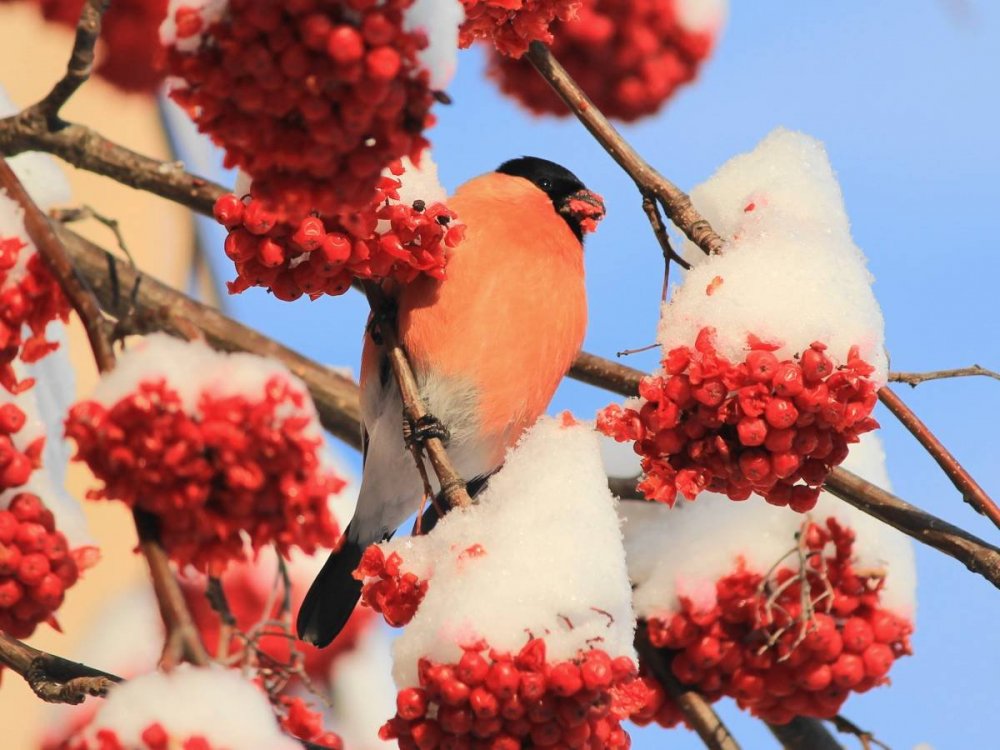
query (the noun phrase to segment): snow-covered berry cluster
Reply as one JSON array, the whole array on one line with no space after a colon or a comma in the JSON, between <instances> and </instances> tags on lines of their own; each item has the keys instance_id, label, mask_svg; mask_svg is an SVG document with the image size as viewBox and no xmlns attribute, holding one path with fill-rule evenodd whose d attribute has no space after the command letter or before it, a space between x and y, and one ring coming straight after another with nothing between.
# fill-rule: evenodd
<instances>
[{"instance_id":1,"label":"snow-covered berry cluster","mask_svg":"<svg viewBox=\"0 0 1000 750\"><path fill-rule=\"evenodd\" d=\"M96 550L90 546L71 549L66 537L57 530L53 514L35 493L24 492L14 495L5 509L0 509L0 630L16 638L28 638L40 622L47 622L58 629L54 613L63 602L65 591L76 583L82 570L96 562Z\"/></svg>"},{"instance_id":2,"label":"snow-covered berry cluster","mask_svg":"<svg viewBox=\"0 0 1000 750\"><path fill-rule=\"evenodd\" d=\"M795 716L829 717L835 714L848 696L887 682L886 676L895 659L910 652L909 638L915 621L915 570L912 546L905 536L824 492L809 518L762 502L733 504L724 496L706 492L695 501L670 508L659 503L625 502L620 509L637 616L645 622L652 645L664 649L677 680L695 687L712 701L726 695L768 722L783 723ZM882 486L889 486L881 446L872 432L863 438L848 459L849 469ZM637 719L671 725L680 718L672 702L656 696Z\"/></svg>"},{"instance_id":3,"label":"snow-covered berry cluster","mask_svg":"<svg viewBox=\"0 0 1000 750\"><path fill-rule=\"evenodd\" d=\"M550 45L553 41L551 26L558 20L567 20L575 17L581 5L581 0L462 0L466 16L460 28L459 43L464 49L477 40L483 40L492 44L500 54L520 58L527 50L530 43L537 40Z\"/></svg>"},{"instance_id":4,"label":"snow-covered berry cluster","mask_svg":"<svg viewBox=\"0 0 1000 750\"><path fill-rule=\"evenodd\" d=\"M166 15L168 0L114 0L102 17L101 36L102 45L98 54L95 72L110 83L126 91L153 93L162 80L162 47L159 40L159 27ZM38 0L43 14L47 20L75 28L85 3L84 0Z\"/></svg>"},{"instance_id":5,"label":"snow-covered berry cluster","mask_svg":"<svg viewBox=\"0 0 1000 750\"><path fill-rule=\"evenodd\" d=\"M34 362L55 349L58 345L46 339L45 332L49 322L68 320L70 308L57 282L33 247L28 245L22 235L5 236L5 232L0 232L0 386L15 394L32 386L30 381L18 382L12 366L13 359L18 358L25 362ZM0 193L0 203L10 200Z\"/></svg>"},{"instance_id":6,"label":"snow-covered berry cluster","mask_svg":"<svg viewBox=\"0 0 1000 750\"><path fill-rule=\"evenodd\" d=\"M772 503L803 511L811 509L831 468L842 462L859 435L878 427L870 415L888 373L883 321L862 252L853 244L840 190L822 145L804 135L778 129L749 153L733 158L708 181L691 192L692 201L726 242L721 252L707 257L689 241L683 251L693 266L662 309L657 342L662 346L661 370L641 381L638 400L604 409L597 422L602 432L632 445L643 458L641 491L650 499L672 504L679 493L691 500L705 488L741 501L756 492Z\"/></svg>"},{"instance_id":7,"label":"snow-covered berry cluster","mask_svg":"<svg viewBox=\"0 0 1000 750\"><path fill-rule=\"evenodd\" d=\"M456 221L457 216L438 200L415 199L409 203L400 202L402 182L391 174L402 175L407 184L407 195L414 192L408 183L422 177L434 176L428 198L444 195L436 183L436 170L426 154L422 170L395 162L390 174L380 177L370 204L349 212L338 211L334 206L296 220L284 211L272 211L258 198L227 193L215 202L214 217L229 231L224 250L235 265L238 279L227 284L230 293L239 293L252 286L266 287L281 300L291 301L305 294L312 298L345 293L353 279L392 279L405 283L422 274L437 278L444 277L447 249L456 246L463 236L464 227Z\"/></svg>"},{"instance_id":8,"label":"snow-covered berry cluster","mask_svg":"<svg viewBox=\"0 0 1000 750\"><path fill-rule=\"evenodd\" d=\"M741 567L716 582L716 606L700 609L691 599L681 598L681 610L666 618L651 618L646 622L652 645L672 651L671 669L680 682L695 687L711 701L728 695L754 714L772 723L786 723L796 716L833 717L851 692L864 692L887 681L887 675L896 658L911 653L909 638L913 624L880 606L879 601L884 571L857 571L851 563L855 534L832 518L823 525L808 522L803 531L804 570L798 570L794 565L781 567L769 578Z\"/></svg>"},{"instance_id":9,"label":"snow-covered berry cluster","mask_svg":"<svg viewBox=\"0 0 1000 750\"><path fill-rule=\"evenodd\" d=\"M87 494L93 499L114 499L156 515L167 554L179 564L218 574L230 560L246 560L248 542L253 551L272 542L284 556L295 546L307 552L334 545L340 533L328 500L346 484L325 463L316 413L304 385L278 363L250 355L217 353L201 342L182 342L161 334L150 337L120 358L117 368L103 377L92 399L73 405L66 423L66 435L77 442L76 460L84 461L104 486Z\"/></svg>"},{"instance_id":10,"label":"snow-covered berry cluster","mask_svg":"<svg viewBox=\"0 0 1000 750\"><path fill-rule=\"evenodd\" d=\"M422 132L433 124L431 72L421 65L420 54L429 45L426 31L409 27L406 16L414 0L335 0L287 2L172 0L160 37L167 48L167 72L180 80L170 95L187 110L200 129L226 150L225 165L242 168L254 178L254 197L263 201L273 210L281 206L295 225L316 209L322 214L368 207L383 169L404 155L416 162L428 143Z\"/></svg>"},{"instance_id":11,"label":"snow-covered berry cluster","mask_svg":"<svg viewBox=\"0 0 1000 750\"><path fill-rule=\"evenodd\" d=\"M614 659L598 647L581 653L574 659L547 662L545 640L532 638L516 655L490 650L483 644L467 647L458 663L442 664L425 659L419 664L419 687L405 688L398 693L396 715L381 729L381 738L398 740L400 750L432 750L437 747L476 750L514 750L528 746L561 746L594 750L629 747L629 737L619 723L648 702L646 685L638 679L635 662L625 655Z\"/></svg>"},{"instance_id":12,"label":"snow-covered berry cluster","mask_svg":"<svg viewBox=\"0 0 1000 750\"><path fill-rule=\"evenodd\" d=\"M735 500L746 500L754 492L775 505L786 505L802 513L814 508L822 485L831 470L846 458L849 444L879 425L870 416L877 400L875 383L869 378L874 368L860 358L857 347L852 347L838 369L825 353L826 345L817 341L795 358L779 361L773 352L780 347L752 337L745 360L734 364L715 349L713 328L701 329L693 347L681 346L669 351L663 360L663 374L645 377L638 386L643 403L637 408L607 407L597 418L598 429L619 441L632 441L642 458L643 478L638 487L647 498L672 505L679 492L692 501L703 489L724 494Z\"/></svg>"},{"instance_id":13,"label":"snow-covered berry cluster","mask_svg":"<svg viewBox=\"0 0 1000 750\"><path fill-rule=\"evenodd\" d=\"M241 748L266 748L270 750L301 750L302 744L283 732L265 694L253 683L243 678L238 671L219 667L201 668L182 665L169 673L154 672L137 677L114 688L91 721L59 745L57 750L235 750ZM295 729L312 731L315 727L302 712L305 706L296 706L292 725ZM339 749L339 745L329 744L325 746Z\"/></svg>"},{"instance_id":14,"label":"snow-covered berry cluster","mask_svg":"<svg viewBox=\"0 0 1000 750\"><path fill-rule=\"evenodd\" d=\"M364 600L405 630L393 643L394 675L398 687L396 713L381 730L384 739L395 739L403 750L443 748L516 748L530 746L565 746L575 748L625 748L630 741L619 723L647 703L647 690L638 675L632 640L634 620L620 534L593 430L572 420L543 418L524 435L473 507L448 513L427 535L384 543L366 551L356 574L363 582ZM563 533L569 523L575 534Z\"/></svg>"},{"instance_id":15,"label":"snow-covered berry cluster","mask_svg":"<svg viewBox=\"0 0 1000 750\"><path fill-rule=\"evenodd\" d=\"M398 552L394 551L386 557L382 549L375 544L366 549L354 575L364 582L361 594L362 603L373 610L382 614L388 625L401 628L411 620L426 592L428 584L426 580L421 580L415 573L402 570L402 558Z\"/></svg>"},{"instance_id":16,"label":"snow-covered berry cluster","mask_svg":"<svg viewBox=\"0 0 1000 750\"><path fill-rule=\"evenodd\" d=\"M713 0L583 0L575 17L553 23L551 49L553 54L604 114L627 122L656 113L679 87L692 80L711 51L725 15L724 3ZM506 54L493 52L487 71L502 90L536 114L569 115L568 108L531 66Z\"/></svg>"}]
</instances>

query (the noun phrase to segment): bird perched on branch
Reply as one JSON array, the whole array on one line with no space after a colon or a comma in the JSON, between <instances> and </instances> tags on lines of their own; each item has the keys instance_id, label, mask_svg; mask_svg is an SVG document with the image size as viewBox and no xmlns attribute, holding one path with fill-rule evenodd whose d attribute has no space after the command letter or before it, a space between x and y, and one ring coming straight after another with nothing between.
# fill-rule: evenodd
<instances>
[{"instance_id":1,"label":"bird perched on branch","mask_svg":"<svg viewBox=\"0 0 1000 750\"><path fill-rule=\"evenodd\" d=\"M399 338L408 355L424 401L435 422L418 426L428 433L444 427L450 459L473 493L502 465L506 449L541 415L581 347L587 323L582 244L585 231L592 231L603 214L603 202L566 168L541 158L523 157L504 162L496 171L474 178L459 188L449 203L466 225L465 239L451 252L445 281L423 277L402 288L395 298ZM384 540L420 505L424 487L404 439L402 401L386 354L369 331L365 338L360 377L364 468L358 503L339 550L332 553L303 602L297 621L299 637L320 647L330 643L345 625L359 598L362 584L352 576L367 545Z\"/></svg>"}]
</instances>

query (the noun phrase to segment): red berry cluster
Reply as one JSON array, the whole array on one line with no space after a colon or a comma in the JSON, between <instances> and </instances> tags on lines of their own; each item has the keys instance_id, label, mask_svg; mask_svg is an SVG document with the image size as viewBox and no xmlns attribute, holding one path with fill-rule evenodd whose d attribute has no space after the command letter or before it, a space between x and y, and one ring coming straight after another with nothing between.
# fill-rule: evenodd
<instances>
[{"instance_id":1,"label":"red berry cluster","mask_svg":"<svg viewBox=\"0 0 1000 750\"><path fill-rule=\"evenodd\" d=\"M74 735L58 746L57 750L227 750L213 745L202 735L193 735L183 738L172 735L160 722L153 722L144 728L140 735L141 745L124 744L115 730L104 728L97 731L92 742L79 735Z\"/></svg>"},{"instance_id":2,"label":"red berry cluster","mask_svg":"<svg viewBox=\"0 0 1000 750\"><path fill-rule=\"evenodd\" d=\"M258 401L240 395L224 397L201 393L196 416L185 411L179 394L163 380L145 381L110 408L90 400L73 405L66 423L66 434L77 442L76 460L84 461L105 487L87 493L91 499L117 499L158 516L164 548L179 565L192 564L199 570L218 575L229 561L246 559L245 535L255 550L272 542L283 556L295 545L310 554L320 547L333 547L339 535L337 524L328 507L328 497L342 489L344 481L320 465L320 438L307 433L312 417L302 411L307 395L284 378L270 378Z\"/></svg>"},{"instance_id":3,"label":"red berry cluster","mask_svg":"<svg viewBox=\"0 0 1000 750\"><path fill-rule=\"evenodd\" d=\"M46 622L59 629L53 614L63 602L65 590L75 584L82 570L96 562L96 548L84 547L71 550L65 536L56 530L54 516L36 495L27 492L14 495L7 509L0 511L0 630L16 638L28 638L39 623Z\"/></svg>"},{"instance_id":4,"label":"red berry cluster","mask_svg":"<svg viewBox=\"0 0 1000 750\"><path fill-rule=\"evenodd\" d=\"M552 45L553 35L549 27L557 20L567 20L573 18L581 5L581 0L462 0L466 17L459 30L459 46L466 49L476 40L490 41L501 54L519 58L526 52L530 43L536 40Z\"/></svg>"},{"instance_id":5,"label":"red berry cluster","mask_svg":"<svg viewBox=\"0 0 1000 750\"><path fill-rule=\"evenodd\" d=\"M500 653L480 644L466 648L457 664L437 664L423 658L419 666L419 686L402 689L397 696L397 714L380 729L382 739L397 739L401 750L517 750L527 746L597 750L629 747L631 739L619 723L648 702L645 684L637 678L635 663L627 657L613 658L598 648L580 654L576 659L547 663L544 640L534 638L517 654Z\"/></svg>"},{"instance_id":6,"label":"red berry cluster","mask_svg":"<svg viewBox=\"0 0 1000 750\"><path fill-rule=\"evenodd\" d=\"M786 723L796 716L833 717L851 692L863 692L888 681L886 676L896 658L910 653L911 623L878 606L884 577L854 570L851 561L854 532L830 518L824 526L809 522L804 530L808 564L804 572L783 567L767 583L759 573L740 568L716 582L717 604L710 609L696 609L689 600L681 597L681 611L667 617L648 619L648 634L653 645L673 651L671 669L680 682L695 687L711 701L728 695L754 714L772 723ZM655 698L641 715L645 721L656 720L669 726L676 722L676 713ZM812 603L813 613L803 612L803 592ZM828 544L834 551L823 556Z\"/></svg>"},{"instance_id":7,"label":"red berry cluster","mask_svg":"<svg viewBox=\"0 0 1000 750\"><path fill-rule=\"evenodd\" d=\"M694 78L702 61L709 55L714 41L712 32L690 32L678 22L675 9L676 0L584 0L576 17L553 26L552 52L595 103L607 115L628 122L656 113L678 88ZM494 53L491 57L488 72L502 90L536 114L569 115L569 109L527 62Z\"/></svg>"},{"instance_id":8,"label":"red berry cluster","mask_svg":"<svg viewBox=\"0 0 1000 750\"><path fill-rule=\"evenodd\" d=\"M27 244L18 237L0 238L0 385L14 395L32 387L33 380L18 382L12 364L16 357L27 363L35 362L57 348L58 344L46 340L45 331L48 324L55 320L68 321L70 307L58 284L38 254L34 253L25 263L20 256ZM26 339L22 333L25 326L31 334Z\"/></svg>"},{"instance_id":9,"label":"red berry cluster","mask_svg":"<svg viewBox=\"0 0 1000 750\"><path fill-rule=\"evenodd\" d=\"M276 619L274 611L267 611L268 605L276 607L270 586L261 586L262 576L254 563L241 563L230 567L222 577L222 584L230 611L234 617L237 630L247 634L263 621ZM323 681L329 678L331 666L337 656L353 648L362 634L374 619L373 612L363 608L356 608L346 626L330 646L320 649L301 641L295 641L295 647L302 655L302 666L310 679ZM206 597L205 580L182 579L182 590L206 649L211 653L218 653L221 620ZM285 631L278 627L270 628L259 628L256 646L261 656L277 664L292 664L292 642ZM293 622L305 593L293 573L291 595ZM240 651L243 644L234 638L229 653L233 656Z\"/></svg>"},{"instance_id":10,"label":"red berry cluster","mask_svg":"<svg viewBox=\"0 0 1000 750\"><path fill-rule=\"evenodd\" d=\"M162 80L162 47L159 40L159 27L167 12L167 0L114 0L102 18L101 35L102 46L95 72L114 85L126 91L153 93ZM76 27L85 0L39 0L43 15L48 20L69 26Z\"/></svg>"},{"instance_id":11,"label":"red berry cluster","mask_svg":"<svg viewBox=\"0 0 1000 750\"><path fill-rule=\"evenodd\" d=\"M389 625L395 627L406 625L412 618L420 604L428 588L428 582L420 579L414 573L401 571L402 557L395 551L386 558L381 548L376 545L370 545L364 552L361 562L353 575L364 583L361 595L361 601L370 608L382 614Z\"/></svg>"},{"instance_id":12,"label":"red berry cluster","mask_svg":"<svg viewBox=\"0 0 1000 750\"><path fill-rule=\"evenodd\" d=\"M271 212L261 200L228 194L218 198L214 210L215 218L230 231L225 243L225 253L235 264L238 278L227 285L230 293L239 293L252 286L268 287L279 299L291 301L305 294L314 299L324 294L339 295L346 291L354 278L369 279L392 278L405 284L422 273L443 279L447 248L453 247L461 240L464 228L455 221L456 215L440 202L428 206L419 201L410 206L388 202L399 199L400 182L392 177L380 177L373 201L365 208L349 213L321 213L294 220L284 211ZM398 162L394 166L396 173L401 172Z\"/></svg>"},{"instance_id":13,"label":"red berry cluster","mask_svg":"<svg viewBox=\"0 0 1000 750\"><path fill-rule=\"evenodd\" d=\"M2 403L0 407L0 492L13 488L20 487L27 483L33 470L40 467L45 440L44 436L39 437L29 443L23 451L18 449L13 440L14 435L21 430L26 421L26 415L15 403Z\"/></svg>"},{"instance_id":14,"label":"red berry cluster","mask_svg":"<svg viewBox=\"0 0 1000 750\"><path fill-rule=\"evenodd\" d=\"M322 713L311 710L301 697L280 696L279 702L285 714L279 717L279 724L287 733L296 738L308 742L314 747L328 748L330 750L343 750L343 741L340 736L333 732L324 729Z\"/></svg>"},{"instance_id":15,"label":"red berry cluster","mask_svg":"<svg viewBox=\"0 0 1000 750\"><path fill-rule=\"evenodd\" d=\"M734 500L744 500L756 492L773 504L804 512L814 508L824 479L846 458L849 444L879 425L870 415L877 399L872 366L860 358L857 346L849 350L846 364L835 368L822 343L815 342L797 358L780 361L772 352L779 347L750 336L750 351L743 362L734 364L715 350L713 328L702 328L693 349L684 345L670 351L663 360L663 374L644 377L638 389L644 402L639 410L612 405L598 414L597 429L619 441L634 441L645 475L639 487L646 497L672 506L679 492L692 501L703 489L725 494Z\"/></svg>"},{"instance_id":16,"label":"red berry cluster","mask_svg":"<svg viewBox=\"0 0 1000 750\"><path fill-rule=\"evenodd\" d=\"M168 72L187 84L171 93L204 131L226 150L225 165L244 169L255 179L255 197L287 210L294 223L301 220L315 208L328 215L336 207L362 208L368 205L382 170L392 161L407 155L416 163L427 142L421 132L434 123L429 111L433 98L428 73L419 67L417 53L428 45L424 33L403 31L403 16L414 0L230 0L224 17L207 28L197 9L182 6L176 11L177 43L167 48ZM183 48L199 35L205 35L190 53Z\"/></svg>"}]
</instances>

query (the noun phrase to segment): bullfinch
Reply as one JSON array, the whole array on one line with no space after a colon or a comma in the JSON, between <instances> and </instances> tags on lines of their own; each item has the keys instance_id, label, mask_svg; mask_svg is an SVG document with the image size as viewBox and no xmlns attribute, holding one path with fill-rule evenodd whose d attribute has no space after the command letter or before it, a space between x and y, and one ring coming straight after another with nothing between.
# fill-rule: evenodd
<instances>
[{"instance_id":1,"label":"bullfinch","mask_svg":"<svg viewBox=\"0 0 1000 750\"><path fill-rule=\"evenodd\" d=\"M449 203L466 226L465 237L451 252L445 281L423 277L401 288L395 296L399 338L409 356L426 407L448 434L447 453L473 495L501 465L507 450L543 412L582 345L587 319L582 242L584 234L603 216L603 203L572 172L557 164L534 156L507 161L496 170L462 184ZM320 647L329 644L345 625L360 597L361 583L352 576L367 545L388 539L402 522L420 506L424 487L404 440L402 403L387 357L370 330L365 337L360 376L364 473L355 512L338 550L332 553L305 597L296 622L299 637Z\"/></svg>"}]
</instances>

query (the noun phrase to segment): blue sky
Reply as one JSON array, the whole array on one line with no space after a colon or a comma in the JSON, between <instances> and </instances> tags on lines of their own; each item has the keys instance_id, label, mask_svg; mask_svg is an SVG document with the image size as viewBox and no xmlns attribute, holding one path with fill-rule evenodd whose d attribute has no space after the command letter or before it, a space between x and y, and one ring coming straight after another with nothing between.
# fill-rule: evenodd
<instances>
[{"instance_id":1,"label":"blue sky","mask_svg":"<svg viewBox=\"0 0 1000 750\"><path fill-rule=\"evenodd\" d=\"M622 130L642 154L680 186L690 189L728 158L748 149L777 125L802 130L824 141L842 184L857 244L867 253L885 315L893 370L927 370L978 363L999 370L996 219L1000 202L1000 103L1000 5L968 0L814 3L760 1L736 3L717 52L697 83L680 94L661 115ZM607 199L608 218L587 245L587 264L591 317L586 348L604 356L654 340L662 264L630 181L574 120L535 120L498 95L482 75L482 57L476 50L462 54L458 76L449 89L455 105L439 110L440 122L431 134L444 183L449 189L517 154L535 154L566 164ZM1000 592L936 551L918 547L919 605L914 655L893 667L893 686L849 699L843 712L897 750L927 741L937 750L995 746L996 680L1000 665ZM990 420L1000 417L1000 383L985 378L925 384L898 390L988 490L1000 495L997 430ZM285 305L253 289L228 303L231 312L322 362L356 367L365 312L360 296ZM916 442L883 411L880 415L894 489L900 496L995 542L997 530L974 514ZM551 406L589 416L612 399L606 393L567 381ZM762 726L723 704L722 713L744 748L776 747ZM637 747L701 748L696 736L679 729L666 737L658 731L636 733ZM637 355L627 363L647 370L655 365L655 355Z\"/></svg>"}]
</instances>

